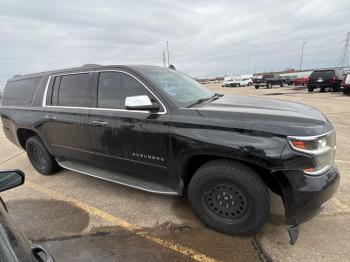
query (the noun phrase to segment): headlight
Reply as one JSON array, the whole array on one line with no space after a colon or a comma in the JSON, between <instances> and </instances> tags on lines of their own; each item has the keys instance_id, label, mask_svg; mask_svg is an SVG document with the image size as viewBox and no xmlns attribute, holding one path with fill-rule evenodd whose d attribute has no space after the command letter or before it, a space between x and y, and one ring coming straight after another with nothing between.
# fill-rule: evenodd
<instances>
[{"instance_id":1,"label":"headlight","mask_svg":"<svg viewBox=\"0 0 350 262\"><path fill-rule=\"evenodd\" d=\"M306 153L312 156L315 163L315 167L312 167L304 169L304 173L311 175L319 175L327 171L332 167L334 160L336 148L336 135L334 130L330 132L323 135L318 136L294 137L288 137L289 142L292 148L298 151Z\"/></svg>"}]
</instances>

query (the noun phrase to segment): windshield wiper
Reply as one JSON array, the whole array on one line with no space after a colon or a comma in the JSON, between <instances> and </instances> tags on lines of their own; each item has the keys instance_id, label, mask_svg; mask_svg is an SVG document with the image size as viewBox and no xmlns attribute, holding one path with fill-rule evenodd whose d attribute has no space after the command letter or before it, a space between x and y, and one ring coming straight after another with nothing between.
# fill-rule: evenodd
<instances>
[{"instance_id":1,"label":"windshield wiper","mask_svg":"<svg viewBox=\"0 0 350 262\"><path fill-rule=\"evenodd\" d=\"M212 96L204 98L201 98L196 101L188 106L189 107L187 108L192 107L195 105L200 104L207 101L213 101L225 95L217 93L216 93L212 95Z\"/></svg>"}]
</instances>

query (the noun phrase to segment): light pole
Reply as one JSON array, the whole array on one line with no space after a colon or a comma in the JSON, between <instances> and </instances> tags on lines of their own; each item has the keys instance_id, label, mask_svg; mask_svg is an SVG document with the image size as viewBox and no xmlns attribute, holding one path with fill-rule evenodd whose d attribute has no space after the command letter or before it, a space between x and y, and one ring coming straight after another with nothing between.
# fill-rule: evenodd
<instances>
[{"instance_id":1,"label":"light pole","mask_svg":"<svg viewBox=\"0 0 350 262\"><path fill-rule=\"evenodd\" d=\"M168 40L166 44L167 46L167 53L168 65L169 68L170 64L169 57L170 57L169 53L169 49Z\"/></svg>"},{"instance_id":2,"label":"light pole","mask_svg":"<svg viewBox=\"0 0 350 262\"><path fill-rule=\"evenodd\" d=\"M302 67L303 58L304 48L304 47L306 43L307 42L304 42L302 43L301 54L299 68L300 71Z\"/></svg>"}]
</instances>

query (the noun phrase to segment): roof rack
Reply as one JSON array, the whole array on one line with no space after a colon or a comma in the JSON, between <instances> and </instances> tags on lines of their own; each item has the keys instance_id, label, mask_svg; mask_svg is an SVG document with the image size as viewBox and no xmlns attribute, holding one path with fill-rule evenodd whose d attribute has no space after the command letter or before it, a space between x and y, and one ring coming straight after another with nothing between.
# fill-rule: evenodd
<instances>
[{"instance_id":1,"label":"roof rack","mask_svg":"<svg viewBox=\"0 0 350 262\"><path fill-rule=\"evenodd\" d=\"M98 64L85 64L81 67L89 67L98 66L102 66Z\"/></svg>"}]
</instances>

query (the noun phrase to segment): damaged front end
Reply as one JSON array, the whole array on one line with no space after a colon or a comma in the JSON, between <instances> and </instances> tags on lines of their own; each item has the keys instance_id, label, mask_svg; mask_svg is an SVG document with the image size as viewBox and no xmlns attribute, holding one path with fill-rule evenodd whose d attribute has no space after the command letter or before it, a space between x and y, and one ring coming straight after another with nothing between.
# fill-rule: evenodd
<instances>
[{"instance_id":1,"label":"damaged front end","mask_svg":"<svg viewBox=\"0 0 350 262\"><path fill-rule=\"evenodd\" d=\"M289 137L290 147L286 146L282 153L281 157L286 166L284 170L275 175L280 187L285 209L286 222L290 239L290 244L294 245L298 238L300 225L313 217L322 211L327 201L334 195L338 188L340 181L340 174L334 163L334 159L336 147L335 142L335 132L333 131L322 135L313 137Z\"/></svg>"}]
</instances>

